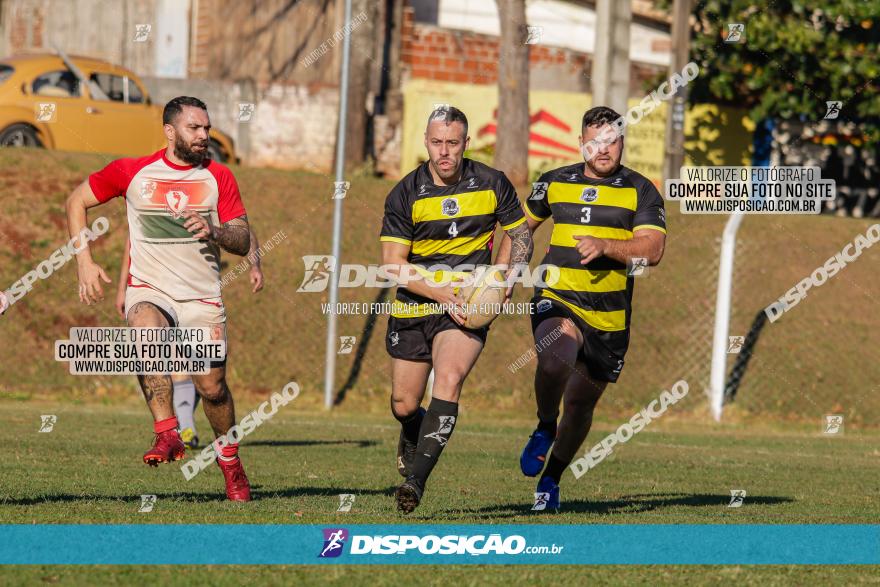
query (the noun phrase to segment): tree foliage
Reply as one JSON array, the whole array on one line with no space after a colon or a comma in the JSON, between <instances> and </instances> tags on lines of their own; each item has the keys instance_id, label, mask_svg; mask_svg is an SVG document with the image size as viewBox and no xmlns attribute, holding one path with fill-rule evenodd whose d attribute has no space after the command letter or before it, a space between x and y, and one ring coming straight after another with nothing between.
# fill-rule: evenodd
<instances>
[{"instance_id":1,"label":"tree foliage","mask_svg":"<svg viewBox=\"0 0 880 587\"><path fill-rule=\"evenodd\" d=\"M691 58L699 64L702 73L689 85L691 102L715 102L747 107L752 120L758 121L767 118L813 121L824 119L827 101L837 100L843 102L839 120L857 121L864 132L877 141L880 122L880 0L849 0L802 2L791 0L778 0L761 3L744 0L700 0L693 4ZM745 24L744 38L740 43L727 43L728 23Z\"/></svg>"}]
</instances>

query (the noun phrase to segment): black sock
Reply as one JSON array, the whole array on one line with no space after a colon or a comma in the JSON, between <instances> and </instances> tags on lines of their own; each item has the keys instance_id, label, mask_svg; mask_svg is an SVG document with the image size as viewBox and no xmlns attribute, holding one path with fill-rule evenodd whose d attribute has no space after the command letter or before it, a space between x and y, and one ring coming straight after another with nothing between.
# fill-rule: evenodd
<instances>
[{"instance_id":1,"label":"black sock","mask_svg":"<svg viewBox=\"0 0 880 587\"><path fill-rule=\"evenodd\" d=\"M412 443L417 443L418 441L420 427L424 416L424 414L421 409L417 409L414 413L403 417L395 415L395 418L401 423L405 439Z\"/></svg>"},{"instance_id":2,"label":"black sock","mask_svg":"<svg viewBox=\"0 0 880 587\"><path fill-rule=\"evenodd\" d=\"M550 477L558 484L564 471L569 465L570 461L566 462L559 459L551 452L541 478Z\"/></svg>"},{"instance_id":3,"label":"black sock","mask_svg":"<svg viewBox=\"0 0 880 587\"><path fill-rule=\"evenodd\" d=\"M545 431L549 432L555 439L557 431L557 422L555 418L550 421L545 421L540 418L540 414L538 414L539 422L536 430Z\"/></svg>"},{"instance_id":4,"label":"black sock","mask_svg":"<svg viewBox=\"0 0 880 587\"><path fill-rule=\"evenodd\" d=\"M435 465L442 451L452 434L457 419L458 403L433 398L421 423L416 453L411 468L411 476L415 477L423 486Z\"/></svg>"}]
</instances>

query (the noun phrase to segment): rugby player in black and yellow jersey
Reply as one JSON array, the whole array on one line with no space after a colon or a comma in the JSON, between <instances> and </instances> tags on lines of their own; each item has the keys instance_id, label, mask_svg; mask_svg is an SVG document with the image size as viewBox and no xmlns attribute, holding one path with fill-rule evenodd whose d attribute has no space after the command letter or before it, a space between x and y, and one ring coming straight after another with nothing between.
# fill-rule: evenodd
<instances>
[{"instance_id":1,"label":"rugby player in black and yellow jersey","mask_svg":"<svg viewBox=\"0 0 880 587\"><path fill-rule=\"evenodd\" d=\"M458 109L446 106L431 113L424 138L429 158L395 186L386 199L381 237L383 262L400 279L397 294L388 325L386 348L392 359L391 411L402 427L398 450L398 471L407 478L395 493L398 510L409 514L419 504L428 478L455 427L462 384L475 363L485 343L488 328L474 330L463 327L462 300L453 279L491 261L491 245L497 222L513 243L505 257L495 262L509 265L508 278L517 266L529 262L532 251L531 235L514 188L502 172L463 157L469 141L466 116ZM432 366L434 373L431 402L426 412L420 406Z\"/></svg>"},{"instance_id":2,"label":"rugby player in black and yellow jersey","mask_svg":"<svg viewBox=\"0 0 880 587\"><path fill-rule=\"evenodd\" d=\"M575 457L590 429L594 409L608 383L616 382L621 372L628 345L634 279L629 268L658 264L663 254L667 234L662 196L648 179L621 164L625 137L610 131L619 115L608 107L594 107L583 115L580 142L587 161L546 172L539 179L525 205L531 232L552 216L554 223L549 248L543 263L559 267L559 279L536 290L532 308L532 326L538 354L535 388L539 423L520 457L523 474L533 477L544 471L536 489L548 509L559 509L559 484L562 473ZM565 401L563 415L557 427L561 399ZM549 459L544 460L552 444L553 449Z\"/></svg>"}]
</instances>

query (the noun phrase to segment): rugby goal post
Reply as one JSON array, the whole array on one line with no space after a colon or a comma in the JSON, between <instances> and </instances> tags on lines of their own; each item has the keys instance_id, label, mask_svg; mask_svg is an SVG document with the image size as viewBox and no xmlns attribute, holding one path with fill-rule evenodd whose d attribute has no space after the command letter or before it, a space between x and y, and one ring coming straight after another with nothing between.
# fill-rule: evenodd
<instances>
[{"instance_id":1,"label":"rugby goal post","mask_svg":"<svg viewBox=\"0 0 880 587\"><path fill-rule=\"evenodd\" d=\"M710 378L710 405L712 414L715 421L721 421L725 394L725 382L727 355L729 344L729 327L731 310L732 286L737 232L743 219L743 213L734 213L727 221L722 235L716 301L715 320L712 351Z\"/></svg>"}]
</instances>

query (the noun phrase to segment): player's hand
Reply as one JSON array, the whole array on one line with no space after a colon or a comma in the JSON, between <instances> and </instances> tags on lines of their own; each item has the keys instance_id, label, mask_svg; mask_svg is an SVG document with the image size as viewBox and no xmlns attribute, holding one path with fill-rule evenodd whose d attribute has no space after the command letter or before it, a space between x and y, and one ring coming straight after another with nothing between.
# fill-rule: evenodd
<instances>
[{"instance_id":1,"label":"player's hand","mask_svg":"<svg viewBox=\"0 0 880 587\"><path fill-rule=\"evenodd\" d=\"M95 263L91 262L86 264L78 265L79 293L80 301L88 305L102 301L104 297L103 289L101 285L101 280L109 284L111 281L102 268Z\"/></svg>"},{"instance_id":2,"label":"player's hand","mask_svg":"<svg viewBox=\"0 0 880 587\"><path fill-rule=\"evenodd\" d=\"M256 265L252 265L250 269L249 274L250 281L253 286L252 292L255 293L263 289L264 283L264 278L263 273L260 266Z\"/></svg>"},{"instance_id":3,"label":"player's hand","mask_svg":"<svg viewBox=\"0 0 880 587\"><path fill-rule=\"evenodd\" d=\"M209 240L213 238L214 234L214 227L208 219L202 216L197 211L190 209L186 209L182 215L185 219L184 226L197 240Z\"/></svg>"},{"instance_id":4,"label":"player's hand","mask_svg":"<svg viewBox=\"0 0 880 587\"><path fill-rule=\"evenodd\" d=\"M596 237L581 235L575 235L574 239L578 241L576 248L582 257L580 264L585 265L595 259L604 255L606 250L606 244L604 240Z\"/></svg>"},{"instance_id":5,"label":"player's hand","mask_svg":"<svg viewBox=\"0 0 880 587\"><path fill-rule=\"evenodd\" d=\"M115 307L120 317L124 320L126 316L124 311L125 307L125 300L126 290L124 287L120 286L117 291L115 302Z\"/></svg>"},{"instance_id":6,"label":"player's hand","mask_svg":"<svg viewBox=\"0 0 880 587\"><path fill-rule=\"evenodd\" d=\"M447 311L452 319L458 324L463 326L465 318L465 300L459 295L457 286L453 285L449 285L437 288L437 290L434 295L434 300L438 303L447 307Z\"/></svg>"}]
</instances>

